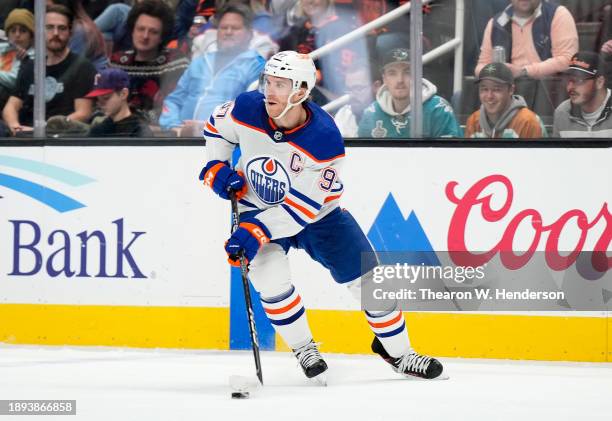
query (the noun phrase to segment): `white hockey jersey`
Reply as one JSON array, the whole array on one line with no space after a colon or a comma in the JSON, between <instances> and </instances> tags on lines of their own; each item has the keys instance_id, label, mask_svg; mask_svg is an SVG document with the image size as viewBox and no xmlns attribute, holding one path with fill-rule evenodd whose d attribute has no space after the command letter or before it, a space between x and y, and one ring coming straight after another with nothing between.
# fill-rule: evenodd
<instances>
[{"instance_id":1,"label":"white hockey jersey","mask_svg":"<svg viewBox=\"0 0 612 421\"><path fill-rule=\"evenodd\" d=\"M234 101L218 106L206 124L203 133L206 140L207 160L231 162L234 149L239 146L241 155L234 169L242 172L247 181L248 192L239 202L239 212L262 210L257 217L271 233L271 239L290 237L298 233L308 224L319 220L339 206L339 199L343 192L343 186L339 176L340 167L344 157L344 147L343 140L331 116L314 103L309 102L303 103L308 115L306 122L297 128L285 131L277 127L266 112L263 95L256 91L242 94Z\"/></svg>"}]
</instances>

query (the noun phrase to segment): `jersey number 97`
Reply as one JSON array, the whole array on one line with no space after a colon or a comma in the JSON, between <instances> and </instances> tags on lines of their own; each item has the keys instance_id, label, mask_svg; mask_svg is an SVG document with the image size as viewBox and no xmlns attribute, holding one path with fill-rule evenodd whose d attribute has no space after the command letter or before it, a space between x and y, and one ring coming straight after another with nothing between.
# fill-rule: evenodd
<instances>
[{"instance_id":1,"label":"jersey number 97","mask_svg":"<svg viewBox=\"0 0 612 421\"><path fill-rule=\"evenodd\" d=\"M337 178L337 174L336 170L330 167L327 167L322 171L320 180L319 181L319 186L322 190L326 191L330 191L335 182Z\"/></svg>"}]
</instances>

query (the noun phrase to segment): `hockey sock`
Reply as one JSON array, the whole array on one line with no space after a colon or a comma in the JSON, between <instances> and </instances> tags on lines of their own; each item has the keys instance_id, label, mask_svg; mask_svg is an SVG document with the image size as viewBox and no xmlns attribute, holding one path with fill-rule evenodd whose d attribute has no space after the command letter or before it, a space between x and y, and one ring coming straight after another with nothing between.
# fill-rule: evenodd
<instances>
[{"instance_id":1,"label":"hockey sock","mask_svg":"<svg viewBox=\"0 0 612 421\"><path fill-rule=\"evenodd\" d=\"M396 310L381 312L365 311L366 318L373 332L378 338L389 355L398 358L407 353L411 347L406 328L405 320L401 311Z\"/></svg>"},{"instance_id":2,"label":"hockey sock","mask_svg":"<svg viewBox=\"0 0 612 421\"><path fill-rule=\"evenodd\" d=\"M293 284L290 290L282 294L275 297L267 298L261 297L261 301L265 312L275 330L283 339L290 348L296 349L308 343L312 340L312 334L310 330L302 301Z\"/></svg>"}]
</instances>

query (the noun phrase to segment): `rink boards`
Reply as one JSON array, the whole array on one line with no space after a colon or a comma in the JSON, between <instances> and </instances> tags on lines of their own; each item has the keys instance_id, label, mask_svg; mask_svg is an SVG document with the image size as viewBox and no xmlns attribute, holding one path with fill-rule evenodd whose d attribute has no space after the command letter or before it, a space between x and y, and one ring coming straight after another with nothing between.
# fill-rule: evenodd
<instances>
[{"instance_id":1,"label":"rink boards","mask_svg":"<svg viewBox=\"0 0 612 421\"><path fill-rule=\"evenodd\" d=\"M229 232L229 205L201 187L197 179L204 157L204 147L92 147L48 147L2 148L0 159L0 343L188 348L239 349L249 346L237 275L229 271L222 245ZM553 224L569 211L579 210L591 220L610 204L612 193L609 149L348 148L342 179L346 190L341 205L349 209L367 234L375 235L379 227L391 224L409 241L407 246L419 249L448 250L451 240L462 236L470 250L490 250L504 235L513 216L524 210L536 210L545 224ZM406 314L413 344L419 351L444 356L553 360L608 361L612 359L611 312L506 313L412 312ZM300 252L291 252L292 276L307 308L312 329L324 352L368 353L371 334L357 303L342 286L334 284L328 273ZM490 194L492 207L507 205L508 213L495 222L486 221L478 207L474 207L466 225L456 222L457 203L450 199L449 185L459 198L477 185ZM592 250L612 228L612 222L602 219L588 230L582 250ZM257 309L261 344L266 349L285 349ZM573 249L581 232L570 220L559 238L559 250ZM515 250L524 250L533 240L533 234L522 225L513 234ZM545 232L536 247L543 251L547 241ZM394 242L397 238L378 238L377 243Z\"/></svg>"}]
</instances>

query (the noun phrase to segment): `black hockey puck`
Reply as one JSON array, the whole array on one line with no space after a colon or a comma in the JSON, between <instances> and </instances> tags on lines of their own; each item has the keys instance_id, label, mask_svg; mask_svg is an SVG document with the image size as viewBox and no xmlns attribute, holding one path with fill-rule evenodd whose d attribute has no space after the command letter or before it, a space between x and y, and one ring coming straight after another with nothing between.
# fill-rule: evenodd
<instances>
[{"instance_id":1,"label":"black hockey puck","mask_svg":"<svg viewBox=\"0 0 612 421\"><path fill-rule=\"evenodd\" d=\"M246 399L250 397L249 392L232 392L231 396L233 400L234 399Z\"/></svg>"}]
</instances>

